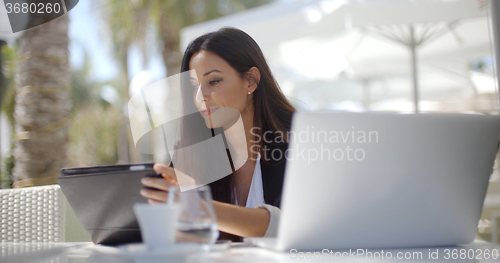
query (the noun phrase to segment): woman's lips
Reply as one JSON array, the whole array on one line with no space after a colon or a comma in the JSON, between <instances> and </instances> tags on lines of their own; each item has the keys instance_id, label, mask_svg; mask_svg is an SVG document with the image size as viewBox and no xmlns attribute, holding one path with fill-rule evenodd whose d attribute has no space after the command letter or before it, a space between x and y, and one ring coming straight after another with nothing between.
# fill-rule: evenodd
<instances>
[{"instance_id":1,"label":"woman's lips","mask_svg":"<svg viewBox=\"0 0 500 263\"><path fill-rule=\"evenodd\" d=\"M214 113L218 108L219 107L213 108L207 107L209 108L202 108L200 111L203 117L204 116L208 116Z\"/></svg>"}]
</instances>

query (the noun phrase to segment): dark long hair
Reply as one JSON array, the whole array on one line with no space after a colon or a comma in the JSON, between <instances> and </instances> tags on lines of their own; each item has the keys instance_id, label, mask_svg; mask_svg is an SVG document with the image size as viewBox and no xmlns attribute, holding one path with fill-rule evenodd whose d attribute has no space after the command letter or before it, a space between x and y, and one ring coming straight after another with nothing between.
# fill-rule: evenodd
<instances>
[{"instance_id":1,"label":"dark long hair","mask_svg":"<svg viewBox=\"0 0 500 263\"><path fill-rule=\"evenodd\" d=\"M279 132L283 134L290 130L291 120L292 115L295 110L283 94L270 69L260 48L254 40L246 33L238 29L226 27L214 32L208 33L197 38L189 44L184 54L181 66L181 72L185 72L190 70L189 65L191 59L194 54L202 50L210 51L222 58L238 72L242 78L251 67L256 67L260 70L261 77L257 87L253 94L254 120L254 127L259 127L252 132L261 138L264 132L270 131L270 134L275 135ZM232 174L210 184L214 200L229 203L234 203L234 182ZM193 93L192 92L183 92L184 99L193 101ZM260 146L261 156L264 146L264 140L260 140ZM220 134L220 130L214 129L212 134ZM201 115L197 113L202 123L203 123ZM266 136L268 140L271 136ZM186 130L190 127L184 127Z\"/></svg>"}]
</instances>

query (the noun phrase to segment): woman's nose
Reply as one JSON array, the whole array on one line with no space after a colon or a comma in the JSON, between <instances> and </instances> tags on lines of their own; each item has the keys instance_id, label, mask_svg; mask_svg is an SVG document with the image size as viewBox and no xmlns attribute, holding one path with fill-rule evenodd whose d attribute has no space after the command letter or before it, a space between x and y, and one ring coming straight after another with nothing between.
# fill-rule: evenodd
<instances>
[{"instance_id":1,"label":"woman's nose","mask_svg":"<svg viewBox=\"0 0 500 263\"><path fill-rule=\"evenodd\" d=\"M200 84L197 89L196 93L195 100L199 102L207 102L209 100L209 96L208 92L205 91L205 87L204 89L201 84Z\"/></svg>"}]
</instances>

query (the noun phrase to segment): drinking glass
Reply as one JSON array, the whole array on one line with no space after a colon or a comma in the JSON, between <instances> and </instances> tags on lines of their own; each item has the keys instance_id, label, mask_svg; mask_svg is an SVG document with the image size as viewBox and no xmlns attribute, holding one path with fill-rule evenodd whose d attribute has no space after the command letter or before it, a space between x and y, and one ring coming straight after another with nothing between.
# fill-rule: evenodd
<instances>
[{"instance_id":1,"label":"drinking glass","mask_svg":"<svg viewBox=\"0 0 500 263\"><path fill-rule=\"evenodd\" d=\"M170 189L169 198L174 197L174 202L180 204L181 210L178 219L176 235L176 243L190 242L207 244L211 245L215 243L219 235L216 217L212 203L212 195L209 187L205 185L188 191L180 192L178 188Z\"/></svg>"}]
</instances>

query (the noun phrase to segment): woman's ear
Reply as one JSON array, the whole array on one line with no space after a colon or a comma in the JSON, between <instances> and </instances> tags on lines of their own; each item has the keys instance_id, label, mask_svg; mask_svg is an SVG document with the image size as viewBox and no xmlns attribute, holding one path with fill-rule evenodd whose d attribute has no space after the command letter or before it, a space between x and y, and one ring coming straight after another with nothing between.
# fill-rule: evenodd
<instances>
[{"instance_id":1,"label":"woman's ear","mask_svg":"<svg viewBox=\"0 0 500 263\"><path fill-rule=\"evenodd\" d=\"M259 69L256 67L251 67L245 74L245 76L248 82L248 87L247 87L249 92L253 93L257 87L260 81L260 77L261 77Z\"/></svg>"}]
</instances>

